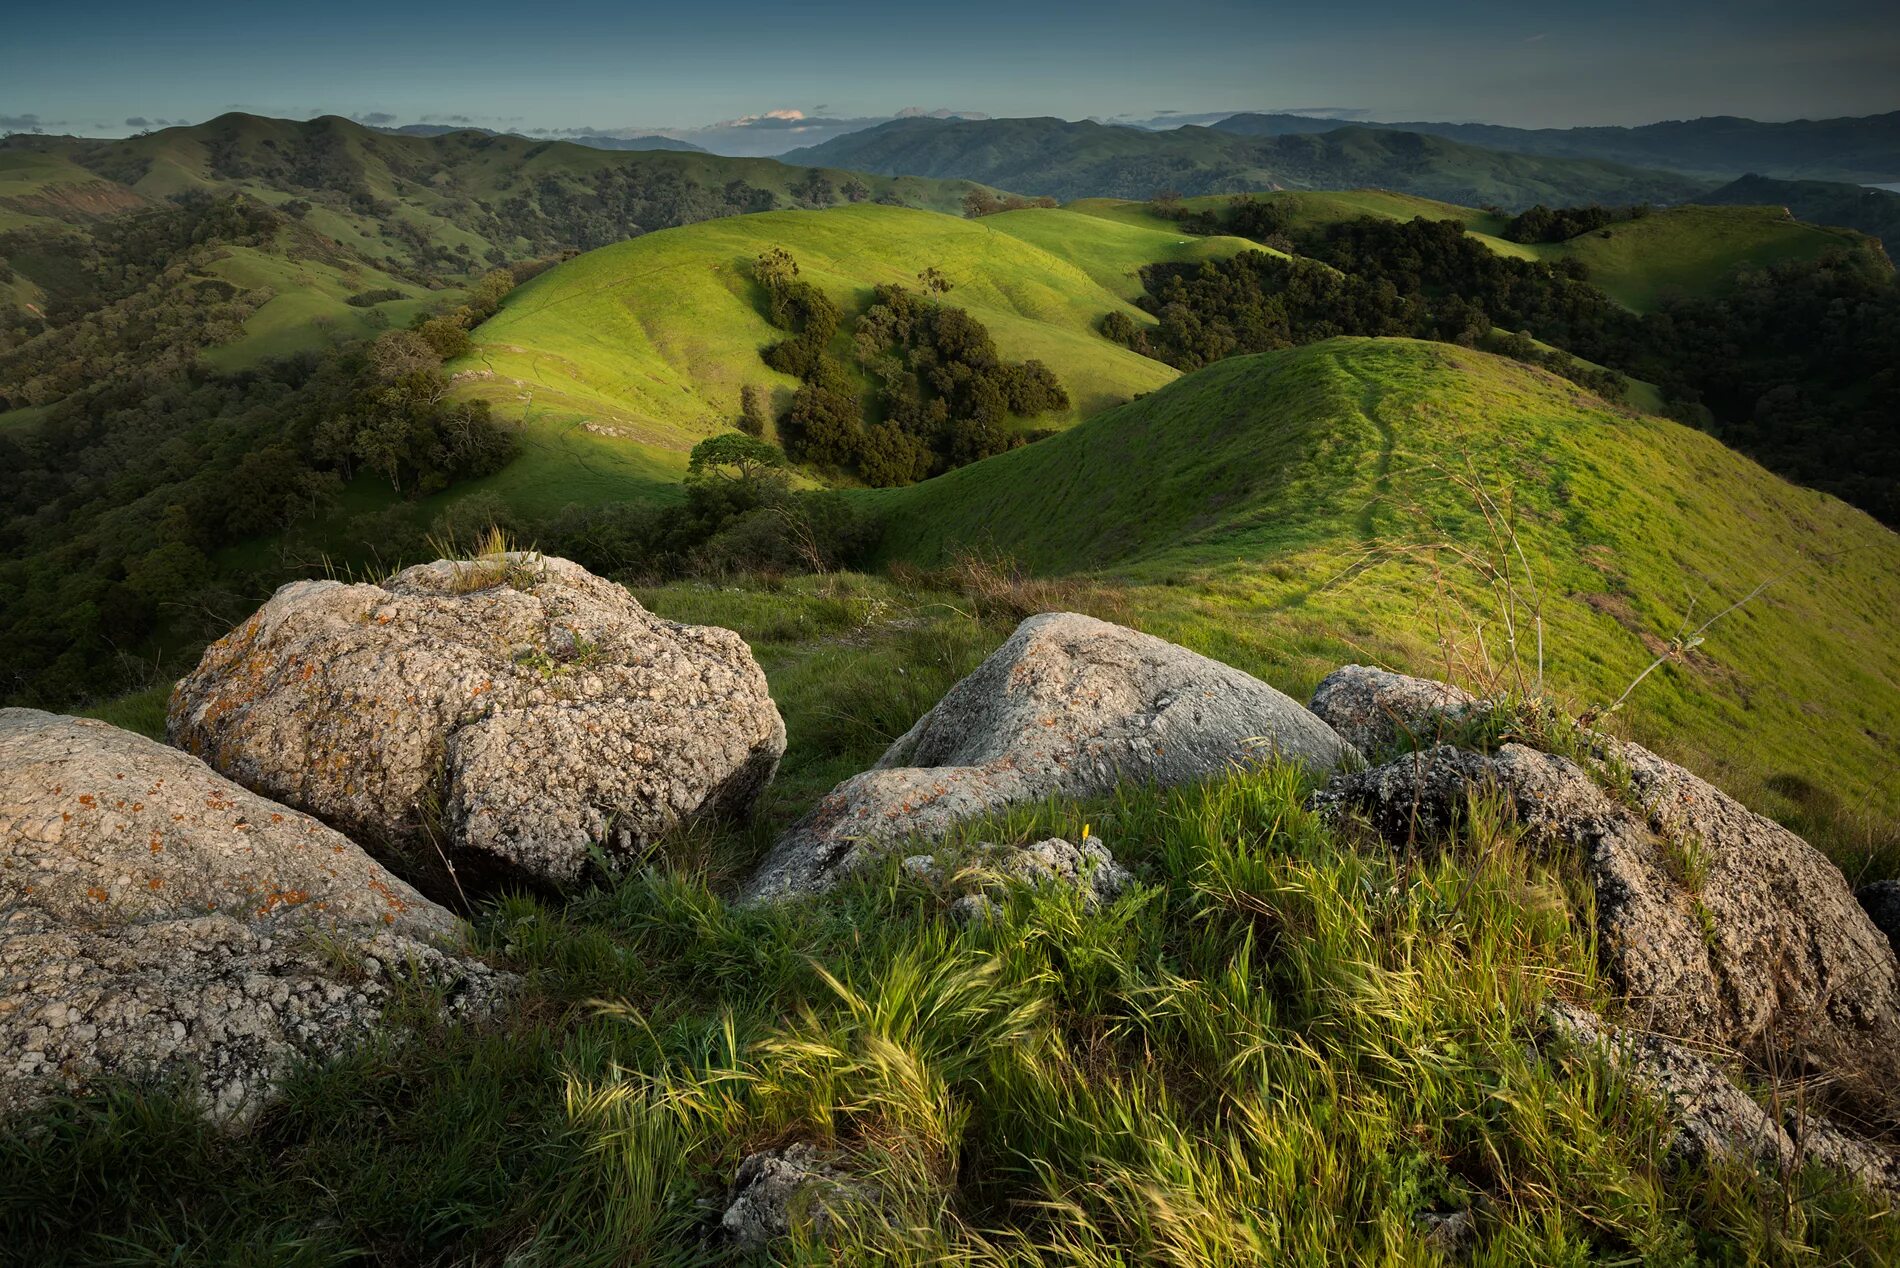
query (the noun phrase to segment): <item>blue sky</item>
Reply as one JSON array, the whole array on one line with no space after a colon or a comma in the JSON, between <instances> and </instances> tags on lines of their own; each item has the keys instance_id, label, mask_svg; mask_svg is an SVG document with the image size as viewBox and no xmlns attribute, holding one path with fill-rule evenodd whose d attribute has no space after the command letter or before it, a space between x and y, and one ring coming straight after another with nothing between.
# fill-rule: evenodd
<instances>
[{"instance_id":1,"label":"blue sky","mask_svg":"<svg viewBox=\"0 0 1900 1268\"><path fill-rule=\"evenodd\" d=\"M330 112L394 122L464 121L513 130L672 130L737 151L768 152L836 130L783 116L857 121L887 117L906 107L1013 115L1147 119L1165 114L1311 108L1378 119L1476 119L1529 126L1639 122L1725 112L1769 119L1872 113L1900 108L1900 27L1885 4L1851 0L1532 4L1449 0L1427 5L1367 0L1352 6L1200 0L865 2L658 4L565 0L528 4L470 0L451 6L341 0L292 6L232 3L55 5L23 0L0 27L0 128L123 134L138 120L195 122L232 109L294 117Z\"/></svg>"}]
</instances>

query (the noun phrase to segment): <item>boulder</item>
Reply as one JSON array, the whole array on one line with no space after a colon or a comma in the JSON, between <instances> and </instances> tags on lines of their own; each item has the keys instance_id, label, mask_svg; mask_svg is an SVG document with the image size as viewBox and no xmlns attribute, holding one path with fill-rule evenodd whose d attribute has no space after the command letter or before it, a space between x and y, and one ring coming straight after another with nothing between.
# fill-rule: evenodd
<instances>
[{"instance_id":1,"label":"boulder","mask_svg":"<svg viewBox=\"0 0 1900 1268\"><path fill-rule=\"evenodd\" d=\"M362 841L400 872L442 896L502 881L562 884L580 877L595 847L617 862L636 857L678 824L701 815L746 812L773 774L786 742L783 724L747 645L732 631L660 621L624 590L565 560L515 553L463 563L442 561L405 570L381 585L310 581L287 584L255 615L211 647L173 695L167 721L170 739L243 785L310 812Z\"/></svg>"},{"instance_id":2,"label":"boulder","mask_svg":"<svg viewBox=\"0 0 1900 1268\"><path fill-rule=\"evenodd\" d=\"M18 1110L104 1074L186 1079L213 1118L241 1123L266 1100L277 1077L296 1056L334 1053L374 1027L392 996L418 978L440 992L451 1017L480 1016L506 996L512 980L457 952L464 936L461 923L316 819L250 793L186 754L102 723L22 709L0 710L0 1111Z\"/></svg>"},{"instance_id":3,"label":"boulder","mask_svg":"<svg viewBox=\"0 0 1900 1268\"><path fill-rule=\"evenodd\" d=\"M1460 688L1431 680L1406 676L1368 666L1346 665L1326 677L1317 688L1309 704L1310 710L1368 757L1389 752L1396 747L1421 748L1435 743L1482 704L1478 699Z\"/></svg>"},{"instance_id":4,"label":"boulder","mask_svg":"<svg viewBox=\"0 0 1900 1268\"><path fill-rule=\"evenodd\" d=\"M720 1222L722 1233L743 1252L754 1253L766 1250L798 1229L821 1242L833 1234L838 1220L851 1206L871 1207L871 1192L834 1161L830 1154L803 1142L747 1155L736 1171Z\"/></svg>"},{"instance_id":5,"label":"boulder","mask_svg":"<svg viewBox=\"0 0 1900 1268\"><path fill-rule=\"evenodd\" d=\"M1783 1122L1747 1093L1717 1060L1662 1035L1608 1025L1594 1013L1562 1000L1548 1004L1544 1017L1551 1031L1574 1048L1597 1052L1609 1066L1666 1108L1673 1128L1670 1150L1691 1163L1714 1159L1765 1164L1783 1174L1813 1160L1846 1174L1870 1190L1891 1199L1900 1196L1900 1155L1889 1145L1856 1138L1825 1118L1801 1110L1799 1095L1787 1097Z\"/></svg>"},{"instance_id":6,"label":"boulder","mask_svg":"<svg viewBox=\"0 0 1900 1268\"><path fill-rule=\"evenodd\" d=\"M1444 837L1477 792L1506 799L1532 848L1574 850L1595 889L1597 930L1606 968L1640 1024L1662 1034L1747 1054L1767 1068L1808 1071L1830 1081L1858 1118L1900 1124L1900 969L1891 946L1855 900L1839 870L1824 855L1786 828L1751 812L1704 781L1635 744L1586 732L1587 764L1511 743L1486 754L1442 745L1332 780L1313 800L1324 813L1360 817L1389 842L1410 845Z\"/></svg>"},{"instance_id":7,"label":"boulder","mask_svg":"<svg viewBox=\"0 0 1900 1268\"><path fill-rule=\"evenodd\" d=\"M1272 757L1297 763L1319 775L1357 757L1351 746L1295 701L1238 670L1148 635L1079 614L1051 612L1026 619L1009 639L888 749L874 769L845 780L776 844L744 892L749 901L771 900L824 891L865 856L910 838L939 838L959 822L1046 797L1083 798L1104 795L1120 781L1178 786Z\"/></svg>"}]
</instances>

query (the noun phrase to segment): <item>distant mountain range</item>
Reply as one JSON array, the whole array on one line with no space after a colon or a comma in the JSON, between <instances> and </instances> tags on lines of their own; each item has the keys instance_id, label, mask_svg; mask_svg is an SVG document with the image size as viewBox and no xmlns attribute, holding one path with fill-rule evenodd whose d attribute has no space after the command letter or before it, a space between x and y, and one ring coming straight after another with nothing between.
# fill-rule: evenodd
<instances>
[{"instance_id":1,"label":"distant mountain range","mask_svg":"<svg viewBox=\"0 0 1900 1268\"><path fill-rule=\"evenodd\" d=\"M1709 186L1708 181L1589 158L1519 154L1419 133L1300 118L1303 130L1261 135L1200 126L1161 131L1048 118L973 120L901 119L783 155L782 161L879 173L962 179L1065 200L1088 197L1145 198L1166 187L1190 195L1280 189L1334 189L1376 186L1455 203L1522 208L1534 204L1684 202Z\"/></svg>"},{"instance_id":2,"label":"distant mountain range","mask_svg":"<svg viewBox=\"0 0 1900 1268\"><path fill-rule=\"evenodd\" d=\"M1385 123L1352 121L1350 125L1433 135L1472 145L1529 154L1601 160L1676 171L1690 175L1733 178L1750 172L1785 179L1813 179L1870 184L1900 181L1900 111L1871 116L1773 123L1723 116L1657 123L1635 127L1584 127L1561 129L1524 129L1489 124L1412 121ZM1326 132L1348 125L1347 121L1292 114L1240 113L1212 125L1216 130L1252 137L1299 136Z\"/></svg>"},{"instance_id":3,"label":"distant mountain range","mask_svg":"<svg viewBox=\"0 0 1900 1268\"><path fill-rule=\"evenodd\" d=\"M487 136L507 135L531 141L558 140L595 149L625 151L664 151L710 153L705 149L688 141L657 135L626 137L594 133L576 134L557 138L533 137L520 133L505 133L485 128L462 125L410 124L374 129L392 135L432 138L460 132L472 132Z\"/></svg>"}]
</instances>

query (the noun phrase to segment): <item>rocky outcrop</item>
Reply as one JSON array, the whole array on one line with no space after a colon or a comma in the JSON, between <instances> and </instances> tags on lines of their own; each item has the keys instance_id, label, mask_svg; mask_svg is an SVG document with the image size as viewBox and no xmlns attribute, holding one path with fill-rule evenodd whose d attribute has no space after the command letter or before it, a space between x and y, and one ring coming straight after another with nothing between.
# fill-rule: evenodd
<instances>
[{"instance_id":1,"label":"rocky outcrop","mask_svg":"<svg viewBox=\"0 0 1900 1268\"><path fill-rule=\"evenodd\" d=\"M1475 696L1457 687L1434 681L1406 676L1367 666L1349 665L1336 670L1321 682L1309 703L1310 710L1368 757L1385 753L1397 747L1414 748L1430 747L1482 705Z\"/></svg>"},{"instance_id":2,"label":"rocky outcrop","mask_svg":"<svg viewBox=\"0 0 1900 1268\"><path fill-rule=\"evenodd\" d=\"M508 991L510 979L459 953L462 925L325 824L241 788L188 755L102 723L13 708L0 711L0 1110L15 1110L103 1075L183 1077L217 1119L241 1122L265 1100L277 1075L297 1056L334 1053L376 1025L393 993L418 979L441 993L449 1016L466 1017L488 1012Z\"/></svg>"},{"instance_id":3,"label":"rocky outcrop","mask_svg":"<svg viewBox=\"0 0 1900 1268\"><path fill-rule=\"evenodd\" d=\"M672 828L699 815L745 812L770 779L784 748L784 729L761 672L743 640L730 631L656 619L624 590L567 561L518 553L461 563L444 561L408 569L381 585L310 581L288 584L244 624L213 645L174 693L167 722L171 739L240 783L317 815L361 840L397 869L441 895L496 879L561 884L578 878L596 846L617 862L636 857Z\"/></svg>"},{"instance_id":4,"label":"rocky outcrop","mask_svg":"<svg viewBox=\"0 0 1900 1268\"><path fill-rule=\"evenodd\" d=\"M820 1243L831 1236L852 1207L868 1209L872 1206L872 1192L837 1163L831 1155L806 1142L751 1154L742 1161L731 1184L720 1223L721 1232L742 1252L763 1252L798 1229Z\"/></svg>"},{"instance_id":5,"label":"rocky outcrop","mask_svg":"<svg viewBox=\"0 0 1900 1268\"><path fill-rule=\"evenodd\" d=\"M1033 616L889 749L874 769L840 783L809 816L778 842L745 891L749 900L769 900L823 891L866 855L910 838L939 838L956 823L1044 797L1084 798L1105 794L1119 781L1176 785L1204 779L1241 764L1277 756L1321 774L1357 756L1330 728L1290 698L1236 669L1135 631L1069 612Z\"/></svg>"},{"instance_id":6,"label":"rocky outcrop","mask_svg":"<svg viewBox=\"0 0 1900 1268\"><path fill-rule=\"evenodd\" d=\"M1359 816L1388 841L1409 845L1444 837L1477 794L1506 800L1532 847L1574 851L1595 889L1599 941L1609 974L1641 1027L1698 1044L1737 1051L1769 1068L1821 1077L1858 1119L1900 1124L1900 964L1831 861L1795 834L1751 812L1701 779L1636 745L1585 732L1581 762L1509 743L1488 754L1442 745L1332 780L1314 799L1325 813Z\"/></svg>"},{"instance_id":7,"label":"rocky outcrop","mask_svg":"<svg viewBox=\"0 0 1900 1268\"><path fill-rule=\"evenodd\" d=\"M1763 1104L1747 1093L1715 1059L1661 1035L1611 1026L1587 1010L1559 1000L1547 1006L1545 1017L1552 1032L1574 1048L1599 1053L1608 1065L1665 1107L1674 1130L1671 1151L1691 1162L1719 1159L1764 1164L1785 1175L1810 1161L1824 1164L1891 1198L1900 1197L1900 1157L1888 1146L1855 1138L1823 1118L1804 1112L1797 1096L1788 1097L1781 1122Z\"/></svg>"}]
</instances>

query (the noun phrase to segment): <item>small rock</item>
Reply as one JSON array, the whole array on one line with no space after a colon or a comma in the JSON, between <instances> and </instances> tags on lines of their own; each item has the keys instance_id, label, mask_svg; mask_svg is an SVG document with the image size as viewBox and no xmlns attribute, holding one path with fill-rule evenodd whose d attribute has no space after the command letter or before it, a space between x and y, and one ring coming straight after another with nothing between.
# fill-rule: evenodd
<instances>
[{"instance_id":1,"label":"small rock","mask_svg":"<svg viewBox=\"0 0 1900 1268\"><path fill-rule=\"evenodd\" d=\"M836 1164L835 1156L803 1142L751 1154L741 1162L730 1187L726 1208L720 1219L721 1229L741 1250L754 1253L765 1250L797 1229L806 1229L818 1240L826 1239L848 1207L871 1204L871 1192Z\"/></svg>"}]
</instances>

